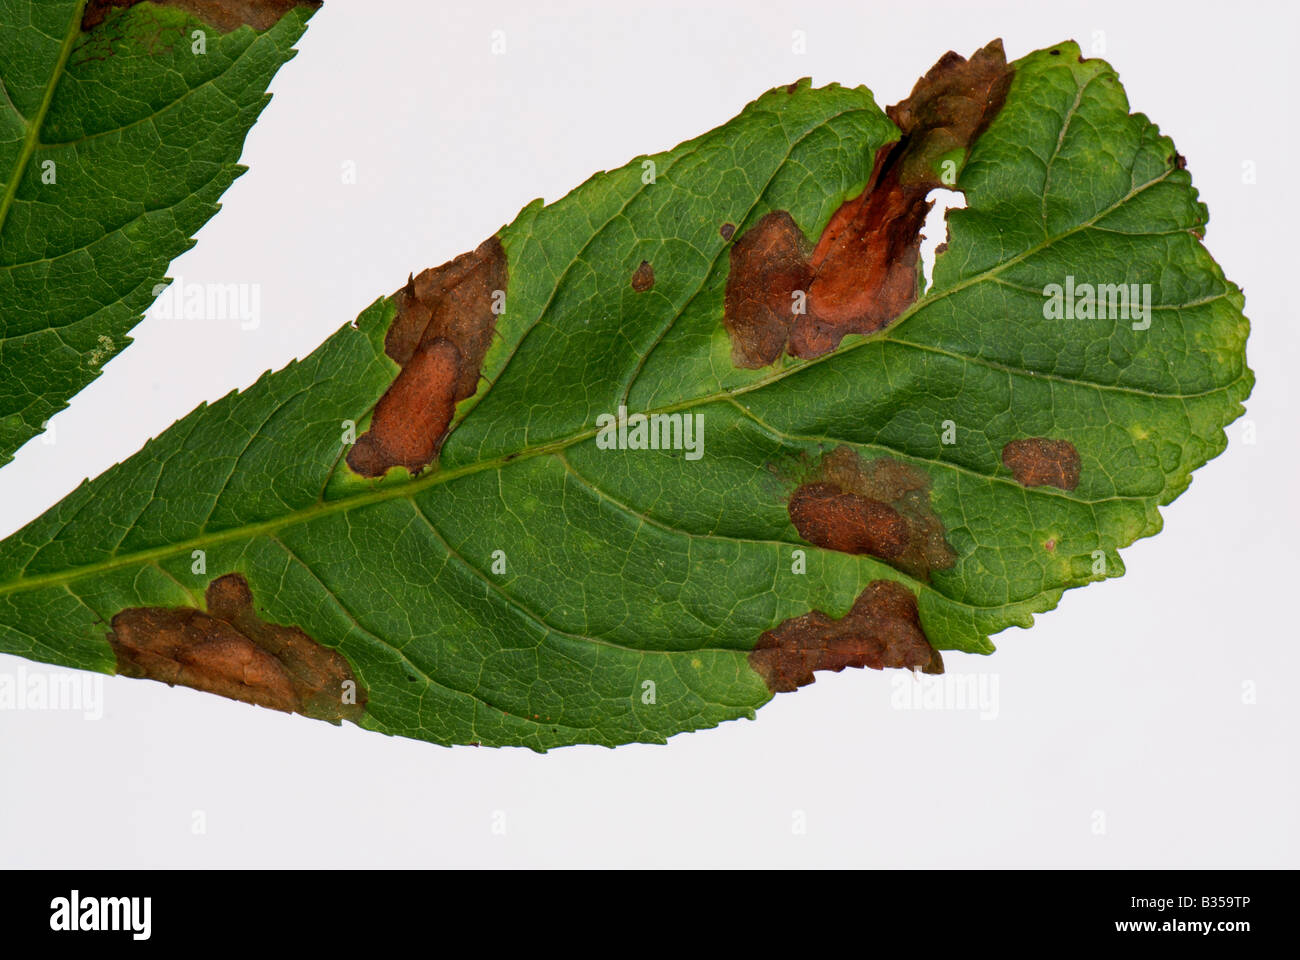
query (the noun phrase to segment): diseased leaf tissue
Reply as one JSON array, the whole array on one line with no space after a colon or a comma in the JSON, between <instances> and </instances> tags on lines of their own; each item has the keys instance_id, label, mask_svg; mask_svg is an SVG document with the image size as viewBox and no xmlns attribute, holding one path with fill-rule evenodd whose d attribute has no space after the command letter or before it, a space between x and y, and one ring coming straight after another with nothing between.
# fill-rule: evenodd
<instances>
[{"instance_id":1,"label":"diseased leaf tissue","mask_svg":"<svg viewBox=\"0 0 1300 960\"><path fill-rule=\"evenodd\" d=\"M1241 295L1200 245L1207 217L1173 144L1129 106L1112 68L1064 42L1008 64L997 41L967 58L947 53L902 103L881 111L867 89L797 83L765 93L729 123L674 149L599 175L551 205L536 202L470 253L411 277L307 357L190 416L0 545L0 649L32 658L177 683L282 710L445 744L550 746L654 741L752 713L773 696L848 666L943 672L942 650L990 653L989 635L1055 606L1064 589L1124 572L1117 549L1160 529L1158 509L1186 488L1192 470L1219 453L1251 387ZM944 185L966 195L923 292L917 255L930 191ZM1063 289L1090 299L1069 315L1059 309Z\"/></svg>"}]
</instances>

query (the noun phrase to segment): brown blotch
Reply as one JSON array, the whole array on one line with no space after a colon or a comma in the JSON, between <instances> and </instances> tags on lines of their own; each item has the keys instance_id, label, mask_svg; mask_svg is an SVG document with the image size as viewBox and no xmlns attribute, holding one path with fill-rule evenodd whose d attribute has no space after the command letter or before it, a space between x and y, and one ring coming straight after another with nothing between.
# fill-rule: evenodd
<instances>
[{"instance_id":1,"label":"brown blotch","mask_svg":"<svg viewBox=\"0 0 1300 960\"><path fill-rule=\"evenodd\" d=\"M849 447L840 447L823 457L810 478L797 487L788 501L789 518L802 538L819 547L847 553L872 555L918 579L929 581L931 570L952 568L957 556L946 540L945 528L930 504L930 478L923 470L885 455L865 462Z\"/></svg>"},{"instance_id":2,"label":"brown blotch","mask_svg":"<svg viewBox=\"0 0 1300 960\"><path fill-rule=\"evenodd\" d=\"M398 309L385 337L385 353L403 368L374 408L369 430L359 438L347 456L347 464L361 476L377 477L393 466L403 466L414 474L434 461L446 436L458 402L472 396L477 388L482 364L495 330L494 297L506 292L507 270L504 248L494 236L473 251L408 279L407 284L393 296Z\"/></svg>"},{"instance_id":3,"label":"brown blotch","mask_svg":"<svg viewBox=\"0 0 1300 960\"><path fill-rule=\"evenodd\" d=\"M639 293L648 291L654 286L655 278L653 266L647 261L643 260L633 274L631 281L632 288Z\"/></svg>"},{"instance_id":4,"label":"brown blotch","mask_svg":"<svg viewBox=\"0 0 1300 960\"><path fill-rule=\"evenodd\" d=\"M866 586L846 615L838 621L817 610L788 620L762 635L749 656L749 662L773 693L793 691L814 681L816 670L840 671L847 667L922 669L922 673L943 674L941 654L931 646L921 626L916 600L911 591L892 580L874 580Z\"/></svg>"},{"instance_id":5,"label":"brown blotch","mask_svg":"<svg viewBox=\"0 0 1300 960\"><path fill-rule=\"evenodd\" d=\"M730 272L725 290L724 323L731 337L733 363L742 368L758 368L773 363L786 348L796 316L793 312L794 296L799 291L807 291L811 276L803 235L787 211L775 211L766 215L740 237L730 251Z\"/></svg>"},{"instance_id":6,"label":"brown blotch","mask_svg":"<svg viewBox=\"0 0 1300 960\"><path fill-rule=\"evenodd\" d=\"M1013 472L1014 480L1027 487L1052 486L1072 492L1077 486L1080 478L1081 462L1077 449L1070 442L1059 439L1038 437L1009 441L1002 450L1002 463Z\"/></svg>"},{"instance_id":7,"label":"brown blotch","mask_svg":"<svg viewBox=\"0 0 1300 960\"><path fill-rule=\"evenodd\" d=\"M108 639L117 659L117 674L189 687L260 706L338 723L345 718L357 722L365 711L366 696L347 661L339 652L323 646L297 627L267 623L257 614L247 580L238 573L218 577L205 592L206 612L190 607L125 609L112 618Z\"/></svg>"},{"instance_id":8,"label":"brown blotch","mask_svg":"<svg viewBox=\"0 0 1300 960\"><path fill-rule=\"evenodd\" d=\"M401 465L414 473L433 460L448 429L455 409L455 383L461 368L461 355L456 346L444 338L437 338L430 345L418 347L376 406L369 431L358 438L347 458L350 467L362 476L377 477L394 465Z\"/></svg>"},{"instance_id":9,"label":"brown blotch","mask_svg":"<svg viewBox=\"0 0 1300 960\"><path fill-rule=\"evenodd\" d=\"M822 547L848 553L869 554L885 559L895 559L905 550L909 539L908 523L898 512L884 503L842 490L837 486L825 482L800 485L789 502L789 516L802 537Z\"/></svg>"},{"instance_id":10,"label":"brown blotch","mask_svg":"<svg viewBox=\"0 0 1300 960\"><path fill-rule=\"evenodd\" d=\"M736 227L733 223L728 222L723 224L722 224L719 231L722 238L726 241L730 241L734 235Z\"/></svg>"},{"instance_id":11,"label":"brown blotch","mask_svg":"<svg viewBox=\"0 0 1300 960\"><path fill-rule=\"evenodd\" d=\"M189 13L223 33L227 33L247 24L260 32L277 23L286 12L299 5L317 9L322 5L321 0L153 0L157 5L174 7ZM83 14L81 29L87 32L102 23L112 7L124 8L133 6L142 0L89 0Z\"/></svg>"},{"instance_id":12,"label":"brown blotch","mask_svg":"<svg viewBox=\"0 0 1300 960\"><path fill-rule=\"evenodd\" d=\"M731 338L733 362L741 368L758 368L772 363L784 353L801 358L818 357L835 349L845 335L882 330L914 302L918 293L920 231L931 205L925 198L931 189L944 186L935 167L940 157L954 149L967 149L1002 107L1012 74L1000 41L994 41L967 60L950 51L917 83L909 97L886 112L903 133L900 139L879 149L865 190L836 210L813 249L786 211L770 212L744 234L731 251L723 320ZM804 292L803 313L796 313L795 290Z\"/></svg>"}]
</instances>

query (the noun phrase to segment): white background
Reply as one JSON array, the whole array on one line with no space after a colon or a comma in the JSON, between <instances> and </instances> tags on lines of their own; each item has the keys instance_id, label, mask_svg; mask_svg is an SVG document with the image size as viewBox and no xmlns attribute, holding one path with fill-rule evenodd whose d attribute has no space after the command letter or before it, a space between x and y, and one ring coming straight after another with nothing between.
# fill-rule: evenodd
<instances>
[{"instance_id":1,"label":"white background","mask_svg":"<svg viewBox=\"0 0 1300 960\"><path fill-rule=\"evenodd\" d=\"M948 654L950 673L992 672L998 683L998 713L892 709L892 677L867 670L825 675L746 720L653 746L526 751L436 747L262 710L162 684L106 678L104 720L64 712L0 711L0 866L756 865L1021 866L1300 866L1296 614L1297 456L1290 384L1298 363L1295 306L1295 6L1290 3L727 3L472 3L453 13L434 3L329 0L273 84L274 99L249 137L242 161L251 167L170 274L187 282L261 284L262 326L245 332L236 320L144 320L130 348L55 421L55 443L33 440L0 475L0 534L11 532L190 411L309 351L376 297L395 290L409 274L474 247L537 195L553 201L589 176L721 124L765 89L801 77L871 86L881 104L895 103L947 48L966 54L1000 35L1011 58L1071 37L1117 66L1134 109L1149 114L1176 143L1212 216L1205 243L1246 294L1257 386L1248 408L1258 441L1243 443L1242 421L1230 428L1231 445L1165 513L1166 532L1125 550L1126 577L1072 592L1031 631L1005 631L992 658ZM491 54L492 31L505 31L506 54ZM792 54L794 30L806 32L807 54ZM340 183L346 161L356 162L357 184ZM1243 184L1244 161L1256 164L1257 183ZM23 661L0 656L0 671L15 673ZM201 810L207 833L191 831Z\"/></svg>"}]
</instances>

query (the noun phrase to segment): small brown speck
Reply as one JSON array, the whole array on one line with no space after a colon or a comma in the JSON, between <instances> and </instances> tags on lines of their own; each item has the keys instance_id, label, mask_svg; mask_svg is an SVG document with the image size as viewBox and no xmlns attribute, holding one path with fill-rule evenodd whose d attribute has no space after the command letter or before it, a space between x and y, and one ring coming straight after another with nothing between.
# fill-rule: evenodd
<instances>
[{"instance_id":1,"label":"small brown speck","mask_svg":"<svg viewBox=\"0 0 1300 960\"><path fill-rule=\"evenodd\" d=\"M655 278L653 267L648 261L643 260L638 267L632 276L631 285L634 290L639 293L645 292L649 290L654 286Z\"/></svg>"}]
</instances>

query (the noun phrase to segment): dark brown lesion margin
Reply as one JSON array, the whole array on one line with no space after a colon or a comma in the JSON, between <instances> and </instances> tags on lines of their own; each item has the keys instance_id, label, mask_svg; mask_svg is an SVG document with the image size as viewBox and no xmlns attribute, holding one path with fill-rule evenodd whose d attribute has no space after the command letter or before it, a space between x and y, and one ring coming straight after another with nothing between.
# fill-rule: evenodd
<instances>
[{"instance_id":1,"label":"dark brown lesion margin","mask_svg":"<svg viewBox=\"0 0 1300 960\"><path fill-rule=\"evenodd\" d=\"M256 705L338 723L345 719L358 722L365 712L367 697L345 656L321 644L299 628L266 622L256 612L249 583L241 573L230 573L212 580L205 593L205 611L190 607L142 607L125 609L112 618L108 640L117 659L117 674L184 686Z\"/></svg>"},{"instance_id":2,"label":"dark brown lesion margin","mask_svg":"<svg viewBox=\"0 0 1300 960\"><path fill-rule=\"evenodd\" d=\"M733 364L752 370L775 363L783 354L806 359L828 354L850 333L866 334L884 329L917 299L919 284L918 264L922 225L932 205L925 196L942 185L939 159L959 149L967 151L1001 109L1013 74L998 39L966 59L950 51L917 83L908 99L886 110L902 137L878 150L866 189L836 210L813 249L787 211L771 211L754 225L732 246L724 306L724 324L731 338Z\"/></svg>"},{"instance_id":3,"label":"dark brown lesion margin","mask_svg":"<svg viewBox=\"0 0 1300 960\"><path fill-rule=\"evenodd\" d=\"M874 580L859 594L848 614L837 620L818 610L788 619L762 635L747 659L773 693L793 691L814 681L816 670L840 671L847 667L920 669L925 674L943 674L943 662L939 651L932 647L922 628L914 594L908 588L892 580Z\"/></svg>"},{"instance_id":4,"label":"dark brown lesion margin","mask_svg":"<svg viewBox=\"0 0 1300 960\"><path fill-rule=\"evenodd\" d=\"M189 13L222 33L228 33L246 24L259 31L265 30L276 24L285 13L299 5L314 10L322 6L322 0L151 0L155 5L173 7ZM143 0L89 0L84 10L81 25L83 31L92 30L103 22L112 8L125 8L134 6Z\"/></svg>"},{"instance_id":5,"label":"dark brown lesion margin","mask_svg":"<svg viewBox=\"0 0 1300 960\"><path fill-rule=\"evenodd\" d=\"M399 465L414 474L429 466L436 458L450 428L457 403L476 393L484 359L495 332L496 319L506 292L508 275L506 253L495 235L471 252L409 278L407 284L392 296L398 310L385 336L385 353L402 368L374 408L368 431L358 438L345 459L353 472L368 478L381 477L388 470Z\"/></svg>"}]
</instances>

